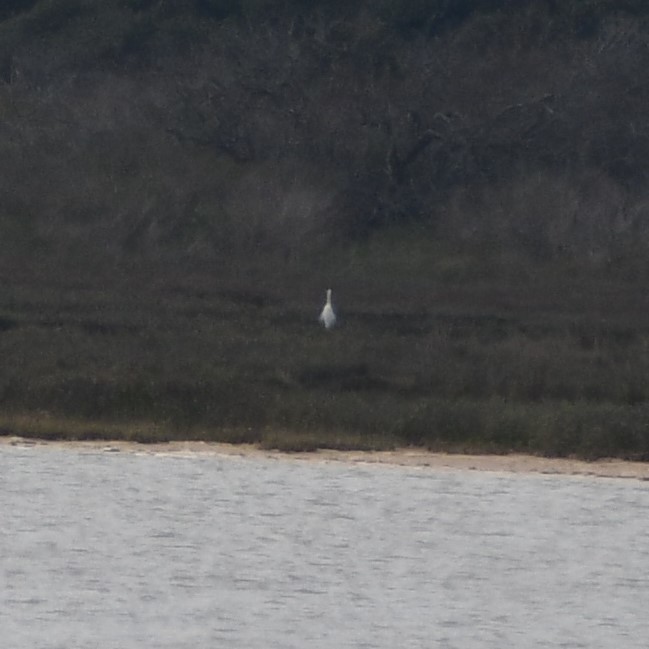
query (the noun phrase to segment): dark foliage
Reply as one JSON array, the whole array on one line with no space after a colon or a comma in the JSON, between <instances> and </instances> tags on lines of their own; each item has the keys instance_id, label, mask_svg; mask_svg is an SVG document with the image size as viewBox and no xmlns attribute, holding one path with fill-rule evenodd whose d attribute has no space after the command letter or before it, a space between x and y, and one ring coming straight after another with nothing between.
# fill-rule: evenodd
<instances>
[{"instance_id":1,"label":"dark foliage","mask_svg":"<svg viewBox=\"0 0 649 649\"><path fill-rule=\"evenodd\" d=\"M609 260L630 245L645 250L649 244L646 214L649 158L647 8L644 2L529 2L509 0L350 3L313 0L202 0L175 2L148 0L44 0L6 4L0 17L0 103L2 107L0 199L5 207L0 229L9 245L95 248L97 252L158 254L162 249L211 256L261 246L288 254L325 239L362 238L383 228L424 222L435 237L457 245L499 245L540 258L576 255Z\"/></svg>"}]
</instances>

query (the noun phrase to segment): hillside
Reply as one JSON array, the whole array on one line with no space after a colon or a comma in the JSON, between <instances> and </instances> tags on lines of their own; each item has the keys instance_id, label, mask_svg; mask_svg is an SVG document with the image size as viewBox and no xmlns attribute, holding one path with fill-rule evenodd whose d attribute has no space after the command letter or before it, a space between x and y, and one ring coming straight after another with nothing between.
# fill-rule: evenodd
<instances>
[{"instance_id":1,"label":"hillside","mask_svg":"<svg viewBox=\"0 0 649 649\"><path fill-rule=\"evenodd\" d=\"M386 226L420 224L433 236L454 246L506 246L543 259L567 254L609 259L648 244L647 187L649 68L646 3L594 0L575 2L474 0L400 3L393 0L354 3L295 0L273 2L262 0L12 0L0 13L0 165L3 243L71 249L93 247L114 254L176 252L213 256L236 250L272 249L288 256L329 238L358 239Z\"/></svg>"},{"instance_id":2,"label":"hillside","mask_svg":"<svg viewBox=\"0 0 649 649\"><path fill-rule=\"evenodd\" d=\"M649 457L649 306L645 283L649 276L649 54L647 31L649 7L644 1L466 0L349 2L306 0L11 0L0 7L0 401L0 430L52 436L116 435L147 440L186 436L254 441L290 448L417 445L454 450L521 451L559 455ZM332 287L341 327L326 333L315 322L326 288Z\"/></svg>"}]
</instances>

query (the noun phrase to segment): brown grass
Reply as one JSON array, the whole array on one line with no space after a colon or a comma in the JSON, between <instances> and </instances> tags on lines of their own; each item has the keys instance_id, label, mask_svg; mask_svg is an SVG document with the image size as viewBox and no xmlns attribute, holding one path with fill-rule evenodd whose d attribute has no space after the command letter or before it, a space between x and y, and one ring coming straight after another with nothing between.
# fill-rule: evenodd
<instances>
[{"instance_id":1,"label":"brown grass","mask_svg":"<svg viewBox=\"0 0 649 649\"><path fill-rule=\"evenodd\" d=\"M0 427L5 433L76 439L105 437L149 441L184 439L261 443L264 447L297 450L320 448L387 448L406 444L441 450L499 453L515 451L558 456L648 458L649 454L649 323L642 286L614 276L582 272L565 279L558 266L538 266L518 275L513 267L499 268L488 279L479 274L480 264L469 254L453 255L422 243L416 265L405 247L378 241L363 249L342 249L329 267L298 260L283 266L264 258L228 270L228 266L150 263L74 267L5 265L0 296L0 352L4 361L0 375ZM325 288L332 284L342 326L329 333L315 322ZM449 279L447 272L454 258L466 268L459 279ZM376 257L386 262L382 271Z\"/></svg>"}]
</instances>

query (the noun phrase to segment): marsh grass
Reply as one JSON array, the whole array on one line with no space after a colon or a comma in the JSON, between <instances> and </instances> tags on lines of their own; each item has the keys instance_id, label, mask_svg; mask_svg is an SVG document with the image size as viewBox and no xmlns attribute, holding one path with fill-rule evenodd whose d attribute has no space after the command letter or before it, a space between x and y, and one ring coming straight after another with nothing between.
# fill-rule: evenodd
<instances>
[{"instance_id":1,"label":"marsh grass","mask_svg":"<svg viewBox=\"0 0 649 649\"><path fill-rule=\"evenodd\" d=\"M517 268L493 262L486 277L480 273L481 263L464 252L457 260L434 245L408 258L408 246L373 242L371 252L346 248L328 266L299 260L280 265L273 259L258 259L239 266L173 263L53 265L27 266L4 264L0 292L0 427L5 434L77 439L117 438L145 442L186 439L258 443L265 447L297 451L324 447L381 449L410 444L438 450L501 453L514 451L559 456L649 458L649 315L641 283L588 271L565 276L557 266ZM342 326L327 333L315 322L326 287L331 283ZM375 256L385 258L389 273L379 268Z\"/></svg>"},{"instance_id":2,"label":"marsh grass","mask_svg":"<svg viewBox=\"0 0 649 649\"><path fill-rule=\"evenodd\" d=\"M144 443L167 442L174 438L170 431L163 426L152 422L137 421L126 424L119 424L103 421L90 421L36 412L27 414L1 414L0 419L0 431L4 435L8 435L49 440L120 440Z\"/></svg>"}]
</instances>

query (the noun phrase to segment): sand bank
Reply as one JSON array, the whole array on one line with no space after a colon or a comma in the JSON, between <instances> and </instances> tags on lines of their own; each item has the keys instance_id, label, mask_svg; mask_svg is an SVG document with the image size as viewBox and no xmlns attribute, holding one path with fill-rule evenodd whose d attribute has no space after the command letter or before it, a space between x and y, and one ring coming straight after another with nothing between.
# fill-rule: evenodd
<instances>
[{"instance_id":1,"label":"sand bank","mask_svg":"<svg viewBox=\"0 0 649 649\"><path fill-rule=\"evenodd\" d=\"M624 461L616 459L604 459L590 462L567 458L549 458L518 454L502 455L471 455L436 453L414 448L406 448L389 451L339 451L325 449L313 452L299 453L287 453L259 448L255 445L241 444L236 445L195 441L182 442L178 441L160 444L143 444L121 441L46 441L12 436L0 438L0 445L66 447L83 450L109 452L133 452L157 454L206 454L218 456L260 457L280 459L294 459L304 461L319 461L357 463L368 463L416 467L427 467L440 470L474 470L519 473L531 473L592 476L649 480L649 463Z\"/></svg>"}]
</instances>

